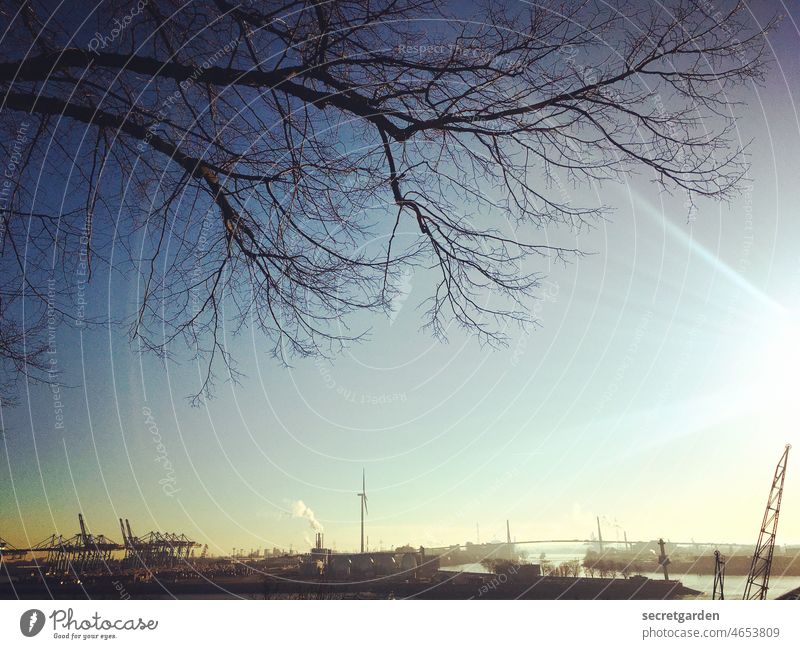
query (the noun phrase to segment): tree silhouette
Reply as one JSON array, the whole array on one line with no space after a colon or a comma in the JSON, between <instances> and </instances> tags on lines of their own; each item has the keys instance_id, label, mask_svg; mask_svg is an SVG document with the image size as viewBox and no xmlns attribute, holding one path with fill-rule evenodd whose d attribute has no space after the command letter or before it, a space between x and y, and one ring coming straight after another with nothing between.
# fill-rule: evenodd
<instances>
[{"instance_id":1,"label":"tree silhouette","mask_svg":"<svg viewBox=\"0 0 800 649\"><path fill-rule=\"evenodd\" d=\"M545 242L543 227L580 230L602 215L602 208L574 204L565 186L622 179L633 170L650 170L656 183L692 196L728 197L746 170L734 135L730 91L763 75L765 27L755 26L742 3L589 1L541 5L492 2L471 7L435 0L232 2L222 0L110 2L85 7L86 14L47 2L1 2L7 22L0 61L0 125L5 159L17 156L3 204L0 358L17 373L43 369L40 334L51 316L73 322L83 283L97 276L98 270L140 280L130 333L141 346L166 355L181 338L208 368L200 394L208 390L220 361L231 367L221 331L253 326L262 331L276 356L328 354L361 335L346 328L348 313L389 309L402 273L423 266L431 282L422 323L440 337L453 322L494 344L503 341L506 324L529 320L526 303L542 279L535 258L568 259L580 251ZM46 280L58 279L57 297L48 296Z\"/></svg>"}]
</instances>

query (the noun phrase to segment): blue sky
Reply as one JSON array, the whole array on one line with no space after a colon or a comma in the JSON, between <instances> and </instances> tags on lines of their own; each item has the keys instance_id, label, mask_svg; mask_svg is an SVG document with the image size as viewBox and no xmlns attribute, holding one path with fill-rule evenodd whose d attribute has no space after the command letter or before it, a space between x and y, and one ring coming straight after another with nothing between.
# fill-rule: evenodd
<instances>
[{"instance_id":1,"label":"blue sky","mask_svg":"<svg viewBox=\"0 0 800 649\"><path fill-rule=\"evenodd\" d=\"M239 547L307 547L314 532L306 520L292 517L292 504L301 499L323 523L328 543L340 549L357 547L361 468L366 470L370 512L366 529L372 545L436 545L474 540L478 522L483 540L503 537L507 518L517 539L589 537L596 514L605 517L609 538L625 529L630 539L755 541L772 472L786 442L798 442L796 384L800 303L799 148L797 30L790 22L773 42L782 55L766 84L737 120L743 142L753 138L751 180L742 196L725 205L702 201L695 219L688 223L682 197L659 194L646 175L598 188L567 187L576 203L603 201L615 208L608 220L576 241L592 254L565 266L541 266L548 274L539 300L529 302L541 326L524 334L511 328L509 346L495 350L456 330L444 344L420 329L420 305L432 282L423 270L405 278L408 291L392 318L362 316L352 324L371 328L371 336L331 361L298 360L288 370L269 357L266 341L250 329L225 341L245 376L238 385L220 380L214 399L194 409L186 399L199 385L198 368L185 358L166 365L132 347L123 328L60 329L56 337L66 426L56 429L50 387L24 385L19 406L2 409L5 432L0 469L0 535L19 546L58 533L74 534L81 509L93 530L118 538L116 518L129 517L135 533L155 529L181 531L223 553ZM134 280L98 278L86 298L94 311L126 315L137 294ZM779 540L800 542L800 481L791 455Z\"/></svg>"}]
</instances>

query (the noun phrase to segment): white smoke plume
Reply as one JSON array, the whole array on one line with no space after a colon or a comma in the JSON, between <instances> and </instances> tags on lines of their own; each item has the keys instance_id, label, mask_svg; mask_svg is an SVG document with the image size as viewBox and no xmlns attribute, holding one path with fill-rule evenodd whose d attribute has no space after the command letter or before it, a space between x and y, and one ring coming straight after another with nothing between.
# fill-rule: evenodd
<instances>
[{"instance_id":1,"label":"white smoke plume","mask_svg":"<svg viewBox=\"0 0 800 649\"><path fill-rule=\"evenodd\" d=\"M308 520L310 525L315 532L323 532L323 525L317 520L313 511L301 500L293 502L291 508L292 516L296 518L304 518Z\"/></svg>"}]
</instances>

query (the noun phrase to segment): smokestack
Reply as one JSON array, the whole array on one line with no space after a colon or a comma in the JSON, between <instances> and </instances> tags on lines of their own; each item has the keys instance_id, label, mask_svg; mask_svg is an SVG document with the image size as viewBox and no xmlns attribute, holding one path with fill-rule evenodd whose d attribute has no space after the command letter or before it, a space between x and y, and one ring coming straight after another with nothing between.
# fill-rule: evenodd
<instances>
[{"instance_id":1,"label":"smokestack","mask_svg":"<svg viewBox=\"0 0 800 649\"><path fill-rule=\"evenodd\" d=\"M511 541L510 528L509 520L507 518L507 544L510 545L511 545Z\"/></svg>"}]
</instances>

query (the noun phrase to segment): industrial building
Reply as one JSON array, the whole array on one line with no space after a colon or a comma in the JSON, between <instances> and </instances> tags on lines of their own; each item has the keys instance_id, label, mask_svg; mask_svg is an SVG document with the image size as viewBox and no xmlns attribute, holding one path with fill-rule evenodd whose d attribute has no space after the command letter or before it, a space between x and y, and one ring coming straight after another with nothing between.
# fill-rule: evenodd
<instances>
[{"instance_id":1,"label":"industrial building","mask_svg":"<svg viewBox=\"0 0 800 649\"><path fill-rule=\"evenodd\" d=\"M304 577L346 581L352 579L371 579L385 577L393 577L404 580L414 580L430 578L439 570L440 564L438 557L427 555L425 549L421 547L417 550L409 548L399 548L393 551L385 551L350 553L335 553L331 550L323 547L323 533L317 533L315 546L304 559L300 566L300 572Z\"/></svg>"}]
</instances>

